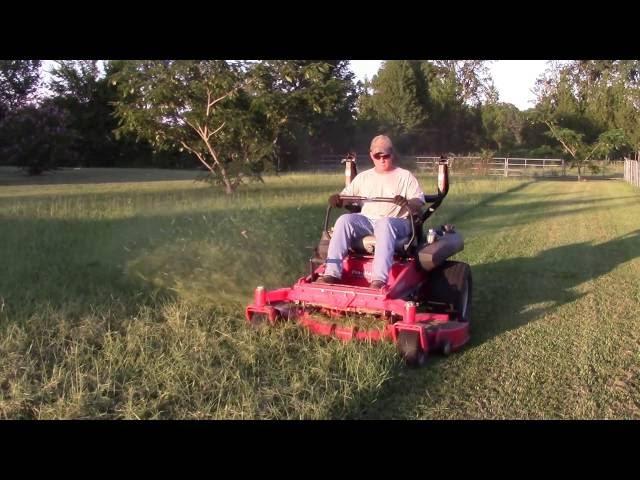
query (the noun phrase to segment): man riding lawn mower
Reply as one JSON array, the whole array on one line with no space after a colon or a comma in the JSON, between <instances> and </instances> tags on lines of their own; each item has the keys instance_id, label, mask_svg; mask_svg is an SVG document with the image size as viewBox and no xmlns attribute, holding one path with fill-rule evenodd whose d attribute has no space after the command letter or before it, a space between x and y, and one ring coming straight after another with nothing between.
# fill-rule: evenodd
<instances>
[{"instance_id":1,"label":"man riding lawn mower","mask_svg":"<svg viewBox=\"0 0 640 480\"><path fill-rule=\"evenodd\" d=\"M446 260L463 249L463 239L452 225L444 225L425 234L422 226L441 204L449 189L448 162L442 158L439 163L437 195L424 195L412 173L396 166L392 143L386 136L379 136L372 140L370 156L375 168L356 174L354 155L346 157L346 186L341 193L330 197L320 241L310 262L310 272L290 287L267 291L261 286L256 289L253 303L246 308L246 318L252 325L273 324L280 319L293 319L316 334L334 336L343 340L391 340L397 344L399 352L408 365L423 365L429 351L439 351L446 355L462 347L468 341L472 287L471 271L467 263ZM331 209L343 207L352 212L339 217L333 229L328 229ZM352 317L374 319L373 323L348 325L344 322Z\"/></svg>"}]
</instances>

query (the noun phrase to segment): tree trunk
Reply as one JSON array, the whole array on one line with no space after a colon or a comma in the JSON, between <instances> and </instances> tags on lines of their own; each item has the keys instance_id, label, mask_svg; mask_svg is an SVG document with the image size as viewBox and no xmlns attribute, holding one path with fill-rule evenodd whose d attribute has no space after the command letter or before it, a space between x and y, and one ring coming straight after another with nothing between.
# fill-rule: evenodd
<instances>
[{"instance_id":1,"label":"tree trunk","mask_svg":"<svg viewBox=\"0 0 640 480\"><path fill-rule=\"evenodd\" d=\"M224 168L221 164L218 164L220 171L225 187L225 193L228 194L232 194L234 191L233 185L232 185Z\"/></svg>"},{"instance_id":2,"label":"tree trunk","mask_svg":"<svg viewBox=\"0 0 640 480\"><path fill-rule=\"evenodd\" d=\"M216 153L212 146L204 134L202 137L207 148L217 167L218 168L224 184L225 186L225 193L230 194L234 192L234 188L224 167L221 161L219 161Z\"/></svg>"}]
</instances>

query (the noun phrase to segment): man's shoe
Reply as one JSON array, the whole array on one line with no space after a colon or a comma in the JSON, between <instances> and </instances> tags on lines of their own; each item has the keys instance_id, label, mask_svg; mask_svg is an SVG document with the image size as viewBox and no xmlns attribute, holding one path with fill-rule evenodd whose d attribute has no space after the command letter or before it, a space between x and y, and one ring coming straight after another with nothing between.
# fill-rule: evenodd
<instances>
[{"instance_id":1,"label":"man's shoe","mask_svg":"<svg viewBox=\"0 0 640 480\"><path fill-rule=\"evenodd\" d=\"M386 283L382 281L378 280L375 280L370 283L370 288L371 288L379 290L383 289L386 285Z\"/></svg>"}]
</instances>

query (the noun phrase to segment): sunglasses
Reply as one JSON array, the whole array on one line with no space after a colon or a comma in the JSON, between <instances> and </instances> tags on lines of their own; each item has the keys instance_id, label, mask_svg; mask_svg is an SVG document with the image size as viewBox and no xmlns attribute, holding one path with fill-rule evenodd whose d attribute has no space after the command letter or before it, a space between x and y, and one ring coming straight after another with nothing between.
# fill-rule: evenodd
<instances>
[{"instance_id":1,"label":"sunglasses","mask_svg":"<svg viewBox=\"0 0 640 480\"><path fill-rule=\"evenodd\" d=\"M384 153L376 153L372 155L374 156L373 157L378 160L383 159L389 159L391 156L392 155L388 153L382 154Z\"/></svg>"}]
</instances>

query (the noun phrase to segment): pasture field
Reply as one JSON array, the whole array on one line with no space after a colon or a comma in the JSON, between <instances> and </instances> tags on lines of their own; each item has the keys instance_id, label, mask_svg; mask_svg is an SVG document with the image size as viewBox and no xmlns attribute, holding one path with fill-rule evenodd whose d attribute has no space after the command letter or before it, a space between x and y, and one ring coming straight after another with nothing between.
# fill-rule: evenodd
<instances>
[{"instance_id":1,"label":"pasture field","mask_svg":"<svg viewBox=\"0 0 640 480\"><path fill-rule=\"evenodd\" d=\"M446 358L434 355L421 370L406 369L392 344L345 343L312 336L291 323L257 332L247 326L242 312L257 284L272 288L290 285L308 271L308 260L319 237L328 196L343 186L343 175L311 173L265 177L265 183L248 184L230 196L185 176L173 181L166 173L138 172L133 180L124 169L102 178L96 171L84 179L30 182L0 182L0 419L90 418L95 419L525 419L640 418L640 190L618 180L572 181L453 177L449 196L428 224L455 223L466 239L465 250L455 257L471 264L474 282L472 340L463 350ZM435 177L419 176L425 193L435 191Z\"/></svg>"}]
</instances>

